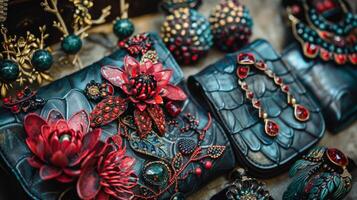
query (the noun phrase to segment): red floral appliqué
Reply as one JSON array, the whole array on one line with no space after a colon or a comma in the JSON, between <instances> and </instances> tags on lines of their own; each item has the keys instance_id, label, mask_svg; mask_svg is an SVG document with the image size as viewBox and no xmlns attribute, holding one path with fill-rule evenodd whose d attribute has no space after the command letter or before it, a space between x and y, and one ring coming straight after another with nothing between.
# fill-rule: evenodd
<instances>
[{"instance_id":1,"label":"red floral appliqu\u00e9","mask_svg":"<svg viewBox=\"0 0 357 200\"><path fill-rule=\"evenodd\" d=\"M165 99L166 100L171 103L174 101L184 101L187 97L182 89L169 83L173 72L171 69L164 69L161 63L153 64L150 60L140 64L135 58L128 56L124 57L124 66L122 70L116 67L106 66L102 67L101 72L103 77L113 85L120 88L127 96L126 102L131 102L135 108L133 114L136 126L137 126L139 135L141 138L145 138L152 130L152 124L154 124L161 136L165 133L165 119L164 112L161 105L163 104ZM91 115L92 119L98 118L97 113L101 113L102 107L98 106L93 111ZM101 123L95 122L95 126L104 125ZM114 118L107 118L112 121L120 116L119 115ZM100 103L97 105L101 105L104 103ZM106 123L110 122L107 119Z\"/></svg>"},{"instance_id":2,"label":"red floral appliqu\u00e9","mask_svg":"<svg viewBox=\"0 0 357 200\"><path fill-rule=\"evenodd\" d=\"M138 179L133 168L135 162L134 158L125 155L126 149L122 144L120 137L116 137L115 141L116 145L107 142L97 146L94 156L90 157L83 162L83 169L77 183L77 193L81 199L108 199L112 198L122 200L132 199L134 194L132 188L136 186Z\"/></svg>"},{"instance_id":3,"label":"red floral appliqu\u00e9","mask_svg":"<svg viewBox=\"0 0 357 200\"><path fill-rule=\"evenodd\" d=\"M39 168L39 172L41 179L45 180L54 179L60 182L66 183L74 181L79 176L81 172L80 166L84 158L89 158L94 155L91 152L98 142L101 134L101 129L95 129L90 132L89 125L89 118L87 113L83 110L76 113L66 122L61 113L53 109L49 114L47 120L34 113L31 113L26 116L24 120L24 127L27 134L26 143L31 151L34 155L28 159L30 165L35 168Z\"/></svg>"}]
</instances>

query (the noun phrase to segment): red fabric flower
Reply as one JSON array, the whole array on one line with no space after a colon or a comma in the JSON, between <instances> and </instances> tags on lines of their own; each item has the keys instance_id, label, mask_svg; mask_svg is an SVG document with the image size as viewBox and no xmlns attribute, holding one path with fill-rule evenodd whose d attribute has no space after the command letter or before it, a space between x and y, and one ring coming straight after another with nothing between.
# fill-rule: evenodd
<instances>
[{"instance_id":1,"label":"red fabric flower","mask_svg":"<svg viewBox=\"0 0 357 200\"><path fill-rule=\"evenodd\" d=\"M71 182L80 174L80 165L84 158L88 156L99 140L101 133L101 129L94 129L93 131L89 131L89 115L83 110L74 114L68 121L64 120L62 114L57 111L52 110L49 115L47 121L35 113L31 113L26 116L24 120L24 127L28 137L26 140L27 145L34 155L30 158L28 158L28 162L32 167L40 169L39 173L42 180L55 179L60 182L66 183Z\"/></svg>"},{"instance_id":2,"label":"red fabric flower","mask_svg":"<svg viewBox=\"0 0 357 200\"><path fill-rule=\"evenodd\" d=\"M129 100L135 104L136 109L134 112L134 117L140 137L143 138L152 130L152 123L155 123L157 129L162 136L165 132L165 120L164 113L161 107L157 105L163 104L163 99L167 99L169 101L184 101L187 97L184 91L180 87L170 84L170 80L173 72L171 69L164 69L161 63L154 64L150 61L141 64L134 58L130 56L126 56L124 59L124 66L122 70L116 67L104 66L101 70L102 76L115 86L121 88L128 97Z\"/></svg>"},{"instance_id":3,"label":"red fabric flower","mask_svg":"<svg viewBox=\"0 0 357 200\"><path fill-rule=\"evenodd\" d=\"M101 143L97 146L97 150L94 157L90 157L83 162L83 169L77 183L77 193L81 199L93 199L108 200L111 196L113 199L124 200L133 199L133 193L132 188L136 186L138 179L133 168L135 161L134 157L127 156L125 155L126 151L125 147L121 143L121 138L120 142L116 141L119 147L115 148L113 144Z\"/></svg>"}]
</instances>

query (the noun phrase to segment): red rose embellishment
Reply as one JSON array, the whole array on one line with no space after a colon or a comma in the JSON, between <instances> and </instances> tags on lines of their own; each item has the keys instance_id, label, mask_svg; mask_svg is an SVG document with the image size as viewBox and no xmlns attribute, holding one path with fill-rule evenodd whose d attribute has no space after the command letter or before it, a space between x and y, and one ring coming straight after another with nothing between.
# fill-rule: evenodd
<instances>
[{"instance_id":1,"label":"red rose embellishment","mask_svg":"<svg viewBox=\"0 0 357 200\"><path fill-rule=\"evenodd\" d=\"M173 71L170 69L163 69L162 63L156 63L154 64L149 60L143 63L138 62L136 59L130 56L126 56L124 59L124 66L122 70L116 67L108 66L102 67L101 72L102 76L113 85L120 88L127 96L127 101L133 103L135 108L134 113L134 118L140 138L145 138L152 130L152 125L155 125L160 135L165 134L165 119L164 112L161 105L166 101L183 101L187 99L187 96L181 88L171 84L170 81ZM101 101L92 113L92 119L98 119L98 113L102 113L100 107L104 107L103 105L109 103ZM115 119L115 118L108 116L109 120L105 120L106 123ZM102 124L101 120L95 124L97 125Z\"/></svg>"},{"instance_id":2,"label":"red rose embellishment","mask_svg":"<svg viewBox=\"0 0 357 200\"><path fill-rule=\"evenodd\" d=\"M132 190L137 184L138 179L133 168L136 160L132 157L125 155L126 151L125 147L121 143L121 139L116 139L117 149L113 144L103 143L97 146L97 150L94 154L96 155L90 157L83 162L83 169L77 183L77 193L81 199L110 199L111 196L114 199L132 199L134 195L133 190Z\"/></svg>"},{"instance_id":3,"label":"red rose embellishment","mask_svg":"<svg viewBox=\"0 0 357 200\"><path fill-rule=\"evenodd\" d=\"M28 159L29 164L34 168L38 168L41 179L45 180L54 179L60 182L66 183L74 181L81 173L80 166L82 161L92 155L90 153L94 148L98 142L101 134L101 129L95 129L90 132L89 125L89 115L83 110L76 113L66 122L61 113L55 110L52 110L49 115L47 121L35 113L31 113L26 116L24 120L24 127L27 134L26 144L34 155Z\"/></svg>"}]
</instances>

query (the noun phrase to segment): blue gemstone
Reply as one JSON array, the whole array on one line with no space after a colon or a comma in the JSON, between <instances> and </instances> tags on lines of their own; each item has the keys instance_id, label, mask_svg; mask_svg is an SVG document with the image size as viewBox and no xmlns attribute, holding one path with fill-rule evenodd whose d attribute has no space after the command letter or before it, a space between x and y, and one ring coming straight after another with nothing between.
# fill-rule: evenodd
<instances>
[{"instance_id":1,"label":"blue gemstone","mask_svg":"<svg viewBox=\"0 0 357 200\"><path fill-rule=\"evenodd\" d=\"M113 31L120 41L132 35L133 34L135 29L133 23L128 19L119 19L115 21L113 27Z\"/></svg>"},{"instance_id":2,"label":"blue gemstone","mask_svg":"<svg viewBox=\"0 0 357 200\"><path fill-rule=\"evenodd\" d=\"M72 34L67 36L62 40L61 47L64 52L68 54L74 54L78 53L82 46L82 41L80 37L74 34Z\"/></svg>"}]
</instances>

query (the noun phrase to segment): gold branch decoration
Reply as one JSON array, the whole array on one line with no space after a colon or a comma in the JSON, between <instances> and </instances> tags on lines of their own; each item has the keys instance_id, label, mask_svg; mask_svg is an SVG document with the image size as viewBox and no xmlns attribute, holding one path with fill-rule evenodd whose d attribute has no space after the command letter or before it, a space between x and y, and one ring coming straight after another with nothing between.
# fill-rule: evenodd
<instances>
[{"instance_id":1,"label":"gold branch decoration","mask_svg":"<svg viewBox=\"0 0 357 200\"><path fill-rule=\"evenodd\" d=\"M70 0L71 3L73 3L75 9L73 15L73 22L72 26L73 34L68 31L69 29L59 11L58 6L58 0L44 0L40 3L44 8L44 10L53 14L56 16L57 20L53 22L53 26L59 30L63 34L62 41L69 35L73 35L78 36L81 40L88 36L87 31L94 25L100 24L104 23L106 18L110 15L111 6L108 6L102 9L101 15L96 19L94 19L89 11L94 5L93 0ZM67 55L66 57L71 60L72 64L77 64L82 69L82 63L78 54L79 49L73 56L69 57L68 56L69 53L65 51ZM60 60L64 60L62 57Z\"/></svg>"},{"instance_id":2,"label":"gold branch decoration","mask_svg":"<svg viewBox=\"0 0 357 200\"><path fill-rule=\"evenodd\" d=\"M19 37L15 35L11 36L7 36L7 29L2 26L0 30L3 37L1 57L5 59L11 60L17 63L19 68L19 74L16 81L21 87L26 83L31 84L35 82L41 84L45 81L52 81L52 77L45 71L39 71L32 65L31 60L32 56L37 49L43 49L45 45L44 43L45 39L49 36L46 32L46 26L41 26L43 27L39 27L40 33L40 37L37 37L33 34L29 32L26 33L26 36L22 37L23 36ZM0 91L2 97L5 97L7 94L9 89L14 86L10 83L4 82L0 82Z\"/></svg>"}]
</instances>

